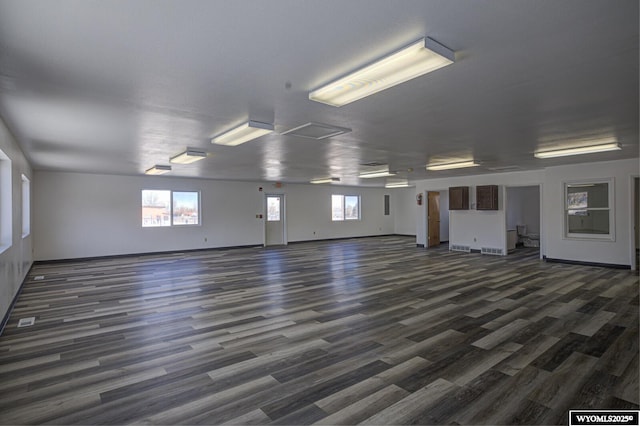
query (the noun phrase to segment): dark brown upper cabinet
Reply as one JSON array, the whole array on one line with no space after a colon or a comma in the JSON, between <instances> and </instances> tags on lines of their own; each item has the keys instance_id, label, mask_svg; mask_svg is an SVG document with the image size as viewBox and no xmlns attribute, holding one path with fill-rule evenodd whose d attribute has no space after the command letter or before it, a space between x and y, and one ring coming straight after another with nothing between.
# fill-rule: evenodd
<instances>
[{"instance_id":1,"label":"dark brown upper cabinet","mask_svg":"<svg viewBox=\"0 0 640 426\"><path fill-rule=\"evenodd\" d=\"M449 210L469 210L469 186L463 186L461 187L449 187Z\"/></svg>"},{"instance_id":2,"label":"dark brown upper cabinet","mask_svg":"<svg viewBox=\"0 0 640 426\"><path fill-rule=\"evenodd\" d=\"M498 185L485 185L481 186L476 186L476 210L498 210Z\"/></svg>"}]
</instances>

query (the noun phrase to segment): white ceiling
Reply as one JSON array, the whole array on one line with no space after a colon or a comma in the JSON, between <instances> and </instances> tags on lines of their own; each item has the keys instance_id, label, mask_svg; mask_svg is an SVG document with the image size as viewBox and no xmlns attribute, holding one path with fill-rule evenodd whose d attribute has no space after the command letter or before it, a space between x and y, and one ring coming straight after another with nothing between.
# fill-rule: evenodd
<instances>
[{"instance_id":1,"label":"white ceiling","mask_svg":"<svg viewBox=\"0 0 640 426\"><path fill-rule=\"evenodd\" d=\"M638 157L638 95L639 9L638 0L415 0L272 0L268 1L158 0L1 0L0 5L0 112L36 169L139 175L154 164L168 164L168 158L191 146L211 153L207 159L191 165L174 165L172 175L219 179L306 182L315 177L338 176L343 184L382 185L385 179L357 180L361 163L384 162L409 180L490 172L494 168L515 166L527 170L562 164ZM337 109L308 100L308 91L426 35L456 51L457 61L452 65ZM622 151L543 160L533 158L537 148L573 145L583 140L614 136L622 145ZM274 123L277 132L236 147L212 145L210 138L249 119ZM311 121L353 129L350 133L321 141L279 134ZM426 172L425 163L474 157L482 167L441 172Z\"/></svg>"}]
</instances>

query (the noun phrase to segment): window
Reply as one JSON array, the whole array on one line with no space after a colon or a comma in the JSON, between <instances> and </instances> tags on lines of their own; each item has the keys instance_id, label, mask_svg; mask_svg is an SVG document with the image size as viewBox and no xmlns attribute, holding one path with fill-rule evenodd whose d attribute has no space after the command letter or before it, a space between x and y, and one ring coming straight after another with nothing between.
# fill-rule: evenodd
<instances>
[{"instance_id":1,"label":"window","mask_svg":"<svg viewBox=\"0 0 640 426\"><path fill-rule=\"evenodd\" d=\"M194 191L188 192L181 192L173 191L173 200L172 204L173 208L173 225L199 225L199 193Z\"/></svg>"},{"instance_id":2,"label":"window","mask_svg":"<svg viewBox=\"0 0 640 426\"><path fill-rule=\"evenodd\" d=\"M591 182L569 183L565 184L565 236L569 238L613 239L613 220L612 181Z\"/></svg>"},{"instance_id":3,"label":"window","mask_svg":"<svg viewBox=\"0 0 640 426\"><path fill-rule=\"evenodd\" d=\"M281 202L279 196L267 196L267 221L281 221Z\"/></svg>"},{"instance_id":4,"label":"window","mask_svg":"<svg viewBox=\"0 0 640 426\"><path fill-rule=\"evenodd\" d=\"M24 175L22 175L22 236L23 238L27 237L30 233L30 180Z\"/></svg>"},{"instance_id":5,"label":"window","mask_svg":"<svg viewBox=\"0 0 640 426\"><path fill-rule=\"evenodd\" d=\"M356 220L360 220L360 196L338 195L332 195L332 221Z\"/></svg>"},{"instance_id":6,"label":"window","mask_svg":"<svg viewBox=\"0 0 640 426\"><path fill-rule=\"evenodd\" d=\"M12 181L11 160L0 149L0 253L11 247L13 238L12 231Z\"/></svg>"},{"instance_id":7,"label":"window","mask_svg":"<svg viewBox=\"0 0 640 426\"><path fill-rule=\"evenodd\" d=\"M384 195L384 215L386 216L390 215L390 195Z\"/></svg>"},{"instance_id":8,"label":"window","mask_svg":"<svg viewBox=\"0 0 640 426\"><path fill-rule=\"evenodd\" d=\"M195 191L146 190L142 190L142 227L160 227L190 225L200 225L199 214L199 192Z\"/></svg>"}]
</instances>

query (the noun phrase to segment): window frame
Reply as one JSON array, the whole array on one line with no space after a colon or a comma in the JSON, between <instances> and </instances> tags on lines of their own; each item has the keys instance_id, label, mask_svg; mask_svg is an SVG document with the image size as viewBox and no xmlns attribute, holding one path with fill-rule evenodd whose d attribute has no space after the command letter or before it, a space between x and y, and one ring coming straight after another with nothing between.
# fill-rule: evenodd
<instances>
[{"instance_id":1,"label":"window frame","mask_svg":"<svg viewBox=\"0 0 640 426\"><path fill-rule=\"evenodd\" d=\"M282 222L283 218L282 206L283 202L282 195L274 194L276 195L271 195L267 194L266 197L266 221L272 223ZM278 219L270 219L269 212L269 199L272 199L270 198L277 199L278 199L278 204L277 202L278 210Z\"/></svg>"},{"instance_id":2,"label":"window frame","mask_svg":"<svg viewBox=\"0 0 640 426\"><path fill-rule=\"evenodd\" d=\"M611 241L615 241L615 187L613 178L603 178L599 179L586 179L567 181L563 182L563 232L563 238L567 240L574 240ZM601 211L608 211L609 227L609 232L606 234L585 233L569 232L569 222L570 216L568 212L572 210ZM570 187L583 185L585 186L598 184L607 184L607 207L588 207L577 209L570 209L568 205L568 191Z\"/></svg>"},{"instance_id":3,"label":"window frame","mask_svg":"<svg viewBox=\"0 0 640 426\"><path fill-rule=\"evenodd\" d=\"M21 177L22 208L22 238L28 237L31 233L31 181L26 175L22 174Z\"/></svg>"},{"instance_id":4,"label":"window frame","mask_svg":"<svg viewBox=\"0 0 640 426\"><path fill-rule=\"evenodd\" d=\"M194 190L172 190L170 195L171 205L171 226L183 227L196 226L201 226L201 196L200 191ZM198 215L197 216L197 223L177 223L179 224L174 223L174 193L193 193L197 194L197 207L196 207Z\"/></svg>"},{"instance_id":5,"label":"window frame","mask_svg":"<svg viewBox=\"0 0 640 426\"><path fill-rule=\"evenodd\" d=\"M362 221L362 199L361 195L349 194L331 194L331 207L330 214L332 222L347 222ZM347 217L346 207L348 206L346 201L347 197L352 197L357 198L357 218ZM342 213L341 218L334 218L334 197L341 197L341 209Z\"/></svg>"},{"instance_id":6,"label":"window frame","mask_svg":"<svg viewBox=\"0 0 640 426\"><path fill-rule=\"evenodd\" d=\"M168 213L169 221L168 225L144 225L144 216L141 214L141 227L145 229L165 228L174 228L172 227L182 228L197 227L202 226L201 194L201 190L182 190L160 189L153 189L145 188L140 190L141 202L140 209L144 208L143 201L143 197L144 191L154 191L169 192L169 198ZM189 223L174 223L174 193L197 193L197 199L198 223L191 224Z\"/></svg>"},{"instance_id":7,"label":"window frame","mask_svg":"<svg viewBox=\"0 0 640 426\"><path fill-rule=\"evenodd\" d=\"M12 184L13 175L12 160L0 149L0 254L11 248L13 244L13 201L12 197L13 189L13 182Z\"/></svg>"}]
</instances>

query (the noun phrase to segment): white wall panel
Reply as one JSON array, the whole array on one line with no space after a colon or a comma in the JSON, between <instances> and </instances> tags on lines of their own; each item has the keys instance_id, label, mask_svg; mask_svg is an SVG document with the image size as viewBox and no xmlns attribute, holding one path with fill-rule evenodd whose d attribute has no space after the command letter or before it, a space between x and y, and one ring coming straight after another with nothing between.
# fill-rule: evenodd
<instances>
[{"instance_id":1,"label":"white wall panel","mask_svg":"<svg viewBox=\"0 0 640 426\"><path fill-rule=\"evenodd\" d=\"M277 189L272 183L218 181L157 176L120 176L49 172L36 172L35 209L36 259L41 260L60 259L138 253L263 244L263 219L258 219L255 215L263 213L264 194L284 194L286 202L287 236L289 242L322 239L390 234L394 233L393 204L391 216L384 216L384 194L390 192L381 188L359 188L330 185L285 185ZM197 190L201 192L202 226L143 228L141 224L141 189ZM332 222L330 214L330 194L361 195L362 221Z\"/></svg>"},{"instance_id":2,"label":"white wall panel","mask_svg":"<svg viewBox=\"0 0 640 426\"><path fill-rule=\"evenodd\" d=\"M9 131L2 120L0 120L0 149L11 161L11 193L8 197L11 201L11 219L12 235L10 247L0 253L0 320L5 316L27 273L33 261L32 245L33 233L26 237L22 238L22 180L20 176L24 175L32 181L32 191L33 187L32 170L24 155L18 146L13 136Z\"/></svg>"}]
</instances>

